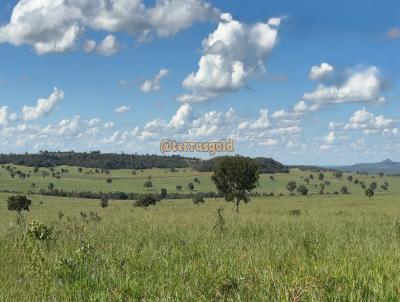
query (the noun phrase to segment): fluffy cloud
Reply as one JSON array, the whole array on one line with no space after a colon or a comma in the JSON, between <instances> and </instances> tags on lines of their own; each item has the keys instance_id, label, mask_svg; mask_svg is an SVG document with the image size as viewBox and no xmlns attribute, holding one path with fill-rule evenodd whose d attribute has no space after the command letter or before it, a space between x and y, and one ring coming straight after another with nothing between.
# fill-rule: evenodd
<instances>
[{"instance_id":1,"label":"fluffy cloud","mask_svg":"<svg viewBox=\"0 0 400 302\"><path fill-rule=\"evenodd\" d=\"M8 108L7 106L4 106L0 108L0 126L4 126L8 124L9 115Z\"/></svg>"},{"instance_id":2,"label":"fluffy cloud","mask_svg":"<svg viewBox=\"0 0 400 302\"><path fill-rule=\"evenodd\" d=\"M192 111L192 109L189 104L183 104L172 118L169 124L170 127L177 128L182 128L182 127L187 125L190 119Z\"/></svg>"},{"instance_id":3,"label":"fluffy cloud","mask_svg":"<svg viewBox=\"0 0 400 302\"><path fill-rule=\"evenodd\" d=\"M334 131L330 131L328 135L324 137L325 142L330 145L334 143L336 140L336 135Z\"/></svg>"},{"instance_id":4,"label":"fluffy cloud","mask_svg":"<svg viewBox=\"0 0 400 302\"><path fill-rule=\"evenodd\" d=\"M28 44L32 46L38 54L63 52L74 48L81 33L87 28L95 30L111 32L123 32L138 35L140 39L149 39L154 34L160 37L166 37L171 36L189 27L194 23L215 20L219 12L209 4L199 0L157 0L154 6L146 6L144 0L67 0L20 0L14 7L9 23L0 28L0 43L10 43L14 45Z\"/></svg>"},{"instance_id":5,"label":"fluffy cloud","mask_svg":"<svg viewBox=\"0 0 400 302\"><path fill-rule=\"evenodd\" d=\"M315 91L308 93L304 93L303 100L322 105L327 104L356 103L366 103L381 104L385 103L385 98L381 94L384 89L384 84L379 74L379 70L375 67L370 67L368 69L353 73L342 83L331 86L327 86L323 84L318 85Z\"/></svg>"},{"instance_id":6,"label":"fluffy cloud","mask_svg":"<svg viewBox=\"0 0 400 302\"><path fill-rule=\"evenodd\" d=\"M117 107L114 111L116 112L114 113L121 114L126 113L130 111L132 109L128 106L119 106L121 107Z\"/></svg>"},{"instance_id":7,"label":"fluffy cloud","mask_svg":"<svg viewBox=\"0 0 400 302\"><path fill-rule=\"evenodd\" d=\"M111 35L108 35L99 43L93 40L90 40L86 41L85 46L84 48L87 53L95 52L101 55L106 56L110 56L118 52L120 46L115 36Z\"/></svg>"},{"instance_id":8,"label":"fluffy cloud","mask_svg":"<svg viewBox=\"0 0 400 302\"><path fill-rule=\"evenodd\" d=\"M25 106L22 109L22 119L25 121L35 120L43 116L48 114L54 110L57 106L64 98L64 91L60 90L55 87L53 93L46 99L40 99L37 101L37 105L35 107Z\"/></svg>"},{"instance_id":9,"label":"fluffy cloud","mask_svg":"<svg viewBox=\"0 0 400 302\"><path fill-rule=\"evenodd\" d=\"M394 127L398 121L398 120L387 118L382 115L375 117L373 113L368 112L364 107L363 109L356 111L350 119L349 121L344 127L345 131L350 129L355 130L363 130L367 132L375 130L381 130L390 129Z\"/></svg>"},{"instance_id":10,"label":"fluffy cloud","mask_svg":"<svg viewBox=\"0 0 400 302\"><path fill-rule=\"evenodd\" d=\"M154 79L145 81L141 86L140 89L142 92L147 93L160 90L161 88L160 82L162 78L167 76L169 73L170 72L166 69L161 69Z\"/></svg>"},{"instance_id":11,"label":"fluffy cloud","mask_svg":"<svg viewBox=\"0 0 400 302\"><path fill-rule=\"evenodd\" d=\"M333 66L332 66L327 63L323 63L319 66L314 66L311 68L309 76L311 80L316 80L325 78L328 74L332 73L334 69Z\"/></svg>"},{"instance_id":12,"label":"fluffy cloud","mask_svg":"<svg viewBox=\"0 0 400 302\"><path fill-rule=\"evenodd\" d=\"M223 93L227 92L236 91L245 86L248 79L265 71L264 61L268 56L276 44L280 19L278 18L273 18L264 23L257 23L253 25L247 25L233 19L230 14L223 13L218 28L203 41L203 54L199 61L199 67L197 71L189 74L183 82L183 87L192 91L192 93L180 96L177 99L183 102L202 102L218 96Z\"/></svg>"},{"instance_id":13,"label":"fluffy cloud","mask_svg":"<svg viewBox=\"0 0 400 302\"><path fill-rule=\"evenodd\" d=\"M400 38L400 29L399 27L395 27L395 28L390 29L387 34L388 37L392 39L395 39Z\"/></svg>"}]
</instances>

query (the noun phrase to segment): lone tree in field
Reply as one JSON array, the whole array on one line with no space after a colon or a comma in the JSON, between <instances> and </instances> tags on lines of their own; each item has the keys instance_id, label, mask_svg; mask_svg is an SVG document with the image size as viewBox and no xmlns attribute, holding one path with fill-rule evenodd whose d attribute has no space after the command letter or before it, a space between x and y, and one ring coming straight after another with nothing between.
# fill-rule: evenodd
<instances>
[{"instance_id":1,"label":"lone tree in field","mask_svg":"<svg viewBox=\"0 0 400 302\"><path fill-rule=\"evenodd\" d=\"M348 188L346 186L342 186L340 190L341 194L349 194Z\"/></svg>"},{"instance_id":2,"label":"lone tree in field","mask_svg":"<svg viewBox=\"0 0 400 302\"><path fill-rule=\"evenodd\" d=\"M181 191L182 190L182 186L181 185L177 185L176 188L177 191Z\"/></svg>"},{"instance_id":3,"label":"lone tree in field","mask_svg":"<svg viewBox=\"0 0 400 302\"><path fill-rule=\"evenodd\" d=\"M189 190L192 191L196 188L194 186L193 183L189 183L188 186Z\"/></svg>"},{"instance_id":4,"label":"lone tree in field","mask_svg":"<svg viewBox=\"0 0 400 302\"><path fill-rule=\"evenodd\" d=\"M161 199L165 199L167 196L168 193L167 190L168 189L162 188L160 193L160 197Z\"/></svg>"},{"instance_id":5,"label":"lone tree in field","mask_svg":"<svg viewBox=\"0 0 400 302\"><path fill-rule=\"evenodd\" d=\"M153 187L153 185L151 181L147 181L144 183L144 187L148 189L146 190L148 190Z\"/></svg>"},{"instance_id":6,"label":"lone tree in field","mask_svg":"<svg viewBox=\"0 0 400 302\"><path fill-rule=\"evenodd\" d=\"M220 158L216 165L212 179L218 190L225 198L226 202L236 202L236 209L238 213L240 201L247 203L250 201L248 195L257 185L259 178L258 164L253 159L238 156L232 157L226 156Z\"/></svg>"},{"instance_id":7,"label":"lone tree in field","mask_svg":"<svg viewBox=\"0 0 400 302\"><path fill-rule=\"evenodd\" d=\"M8 205L8 210L18 212L20 215L23 210L28 211L29 211L29 206L31 205L32 201L27 198L26 196L22 195L18 195L16 196L12 196L8 197L7 201Z\"/></svg>"},{"instance_id":8,"label":"lone tree in field","mask_svg":"<svg viewBox=\"0 0 400 302\"><path fill-rule=\"evenodd\" d=\"M369 188L365 191L365 195L370 199L374 197L374 191L370 188Z\"/></svg>"},{"instance_id":9,"label":"lone tree in field","mask_svg":"<svg viewBox=\"0 0 400 302\"><path fill-rule=\"evenodd\" d=\"M376 182L372 182L370 185L370 189L374 191L377 189L377 183Z\"/></svg>"},{"instance_id":10,"label":"lone tree in field","mask_svg":"<svg viewBox=\"0 0 400 302\"><path fill-rule=\"evenodd\" d=\"M100 204L102 208L106 208L108 207L108 203L109 201L108 195L104 194L101 196L100 203Z\"/></svg>"},{"instance_id":11,"label":"lone tree in field","mask_svg":"<svg viewBox=\"0 0 400 302\"><path fill-rule=\"evenodd\" d=\"M134 206L137 207L141 207L147 209L151 205L155 205L157 201L157 200L153 195L147 194L139 197L139 198L135 203L134 201Z\"/></svg>"},{"instance_id":12,"label":"lone tree in field","mask_svg":"<svg viewBox=\"0 0 400 302\"><path fill-rule=\"evenodd\" d=\"M322 180L320 181L324 180L325 176L321 171L318 176L319 180Z\"/></svg>"},{"instance_id":13,"label":"lone tree in field","mask_svg":"<svg viewBox=\"0 0 400 302\"><path fill-rule=\"evenodd\" d=\"M200 193L196 194L193 198L193 203L197 205L205 203L205 201L203 197L203 194Z\"/></svg>"},{"instance_id":14,"label":"lone tree in field","mask_svg":"<svg viewBox=\"0 0 400 302\"><path fill-rule=\"evenodd\" d=\"M351 182L353 181L353 176L351 175L350 174L347 178L348 181Z\"/></svg>"},{"instance_id":15,"label":"lone tree in field","mask_svg":"<svg viewBox=\"0 0 400 302\"><path fill-rule=\"evenodd\" d=\"M295 181L292 181L287 184L287 189L290 193L294 192L297 187L297 185Z\"/></svg>"},{"instance_id":16,"label":"lone tree in field","mask_svg":"<svg viewBox=\"0 0 400 302\"><path fill-rule=\"evenodd\" d=\"M304 196L308 194L308 190L306 186L302 185L301 185L297 188L297 192L301 195Z\"/></svg>"}]
</instances>

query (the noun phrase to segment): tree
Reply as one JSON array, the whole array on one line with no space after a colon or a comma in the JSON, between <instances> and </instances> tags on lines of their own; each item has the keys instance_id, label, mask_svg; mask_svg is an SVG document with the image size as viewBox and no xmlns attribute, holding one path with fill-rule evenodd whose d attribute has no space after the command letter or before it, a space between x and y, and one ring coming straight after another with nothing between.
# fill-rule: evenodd
<instances>
[{"instance_id":1,"label":"tree","mask_svg":"<svg viewBox=\"0 0 400 302\"><path fill-rule=\"evenodd\" d=\"M165 199L167 196L167 190L164 188L161 189L160 197L161 199Z\"/></svg>"},{"instance_id":2,"label":"tree","mask_svg":"<svg viewBox=\"0 0 400 302\"><path fill-rule=\"evenodd\" d=\"M218 190L225 198L226 202L236 202L236 209L239 213L239 205L242 200L246 203L250 201L249 194L257 185L259 178L258 166L257 162L249 158L237 156L234 157L226 156L219 159L216 165L212 179Z\"/></svg>"},{"instance_id":3,"label":"tree","mask_svg":"<svg viewBox=\"0 0 400 302\"><path fill-rule=\"evenodd\" d=\"M147 181L144 183L144 187L148 189L146 190L148 190L153 187L153 185L151 181Z\"/></svg>"},{"instance_id":4,"label":"tree","mask_svg":"<svg viewBox=\"0 0 400 302\"><path fill-rule=\"evenodd\" d=\"M177 191L181 191L182 190L182 186L181 185L177 185L176 188Z\"/></svg>"},{"instance_id":5,"label":"tree","mask_svg":"<svg viewBox=\"0 0 400 302\"><path fill-rule=\"evenodd\" d=\"M334 174L335 178L339 179L343 176L343 172L339 171L336 171Z\"/></svg>"},{"instance_id":6,"label":"tree","mask_svg":"<svg viewBox=\"0 0 400 302\"><path fill-rule=\"evenodd\" d=\"M367 188L369 189L365 190L365 195L370 199L374 197L374 192L371 188Z\"/></svg>"},{"instance_id":7,"label":"tree","mask_svg":"<svg viewBox=\"0 0 400 302\"><path fill-rule=\"evenodd\" d=\"M200 180L196 177L195 179L194 177L194 182L198 183L199 184L200 184Z\"/></svg>"},{"instance_id":8,"label":"tree","mask_svg":"<svg viewBox=\"0 0 400 302\"><path fill-rule=\"evenodd\" d=\"M51 192L54 188L54 184L53 183L49 183L48 188Z\"/></svg>"},{"instance_id":9,"label":"tree","mask_svg":"<svg viewBox=\"0 0 400 302\"><path fill-rule=\"evenodd\" d=\"M111 178L107 178L106 181L106 183L111 184L112 183L112 179Z\"/></svg>"},{"instance_id":10,"label":"tree","mask_svg":"<svg viewBox=\"0 0 400 302\"><path fill-rule=\"evenodd\" d=\"M374 191L377 189L377 183L376 182L372 182L370 185L370 189Z\"/></svg>"},{"instance_id":11,"label":"tree","mask_svg":"<svg viewBox=\"0 0 400 302\"><path fill-rule=\"evenodd\" d=\"M78 170L79 173L82 173L83 172L83 168L79 167Z\"/></svg>"},{"instance_id":12,"label":"tree","mask_svg":"<svg viewBox=\"0 0 400 302\"><path fill-rule=\"evenodd\" d=\"M147 194L145 195L141 195L138 200L134 203L134 206L139 207L145 208L147 211L147 208L151 205L155 205L157 201L157 200L153 195Z\"/></svg>"},{"instance_id":13,"label":"tree","mask_svg":"<svg viewBox=\"0 0 400 302\"><path fill-rule=\"evenodd\" d=\"M203 197L203 194L199 193L197 194L193 197L193 203L197 205L204 203L205 203L205 201Z\"/></svg>"},{"instance_id":14,"label":"tree","mask_svg":"<svg viewBox=\"0 0 400 302\"><path fill-rule=\"evenodd\" d=\"M287 186L287 190L291 193L295 191L297 187L297 185L295 181L292 181L288 183Z\"/></svg>"},{"instance_id":15,"label":"tree","mask_svg":"<svg viewBox=\"0 0 400 302\"><path fill-rule=\"evenodd\" d=\"M312 174L310 174L309 177L310 179L314 179L314 175Z\"/></svg>"},{"instance_id":16,"label":"tree","mask_svg":"<svg viewBox=\"0 0 400 302\"><path fill-rule=\"evenodd\" d=\"M379 175L381 178L385 175L383 172L380 172Z\"/></svg>"},{"instance_id":17,"label":"tree","mask_svg":"<svg viewBox=\"0 0 400 302\"><path fill-rule=\"evenodd\" d=\"M353 176L351 175L350 174L347 178L348 181L351 182L353 181Z\"/></svg>"},{"instance_id":18,"label":"tree","mask_svg":"<svg viewBox=\"0 0 400 302\"><path fill-rule=\"evenodd\" d=\"M108 207L108 203L109 201L108 195L104 194L101 196L100 203L100 204L102 208L106 208Z\"/></svg>"},{"instance_id":19,"label":"tree","mask_svg":"<svg viewBox=\"0 0 400 302\"><path fill-rule=\"evenodd\" d=\"M196 188L194 186L193 183L189 183L188 186L189 190L192 191Z\"/></svg>"},{"instance_id":20,"label":"tree","mask_svg":"<svg viewBox=\"0 0 400 302\"><path fill-rule=\"evenodd\" d=\"M17 211L19 215L23 210L28 211L29 211L29 206L31 205L32 201L27 198L26 196L22 195L15 195L17 196L12 196L8 197L7 201L8 205L8 210L13 211Z\"/></svg>"},{"instance_id":21,"label":"tree","mask_svg":"<svg viewBox=\"0 0 400 302\"><path fill-rule=\"evenodd\" d=\"M343 194L348 194L349 192L347 187L346 186L342 186L340 192Z\"/></svg>"},{"instance_id":22,"label":"tree","mask_svg":"<svg viewBox=\"0 0 400 302\"><path fill-rule=\"evenodd\" d=\"M308 194L308 190L306 186L302 185L301 185L297 188L297 192L301 195L304 196Z\"/></svg>"},{"instance_id":23,"label":"tree","mask_svg":"<svg viewBox=\"0 0 400 302\"><path fill-rule=\"evenodd\" d=\"M318 176L318 177L320 181L324 180L325 176L321 171Z\"/></svg>"}]
</instances>

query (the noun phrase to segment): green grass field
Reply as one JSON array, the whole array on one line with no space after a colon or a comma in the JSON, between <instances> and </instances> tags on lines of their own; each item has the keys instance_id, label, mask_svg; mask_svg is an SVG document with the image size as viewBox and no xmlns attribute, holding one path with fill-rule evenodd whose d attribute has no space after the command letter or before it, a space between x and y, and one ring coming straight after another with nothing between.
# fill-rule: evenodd
<instances>
[{"instance_id":1,"label":"green grass field","mask_svg":"<svg viewBox=\"0 0 400 302\"><path fill-rule=\"evenodd\" d=\"M108 208L102 210L98 200L69 199L36 195L28 195L33 202L30 212L24 212L25 224L17 225L17 213L8 211L6 200L10 194L0 193L0 301L397 301L400 294L400 276L398 272L400 261L400 178L353 175L368 184L375 180L379 186L386 181L390 184L388 192L378 192L373 200L368 200L360 187L349 183L346 179L336 180L328 173L324 174L332 183L326 191L339 190L342 185L347 185L352 195L335 195L287 196L286 185L288 181L294 180L301 184L309 173L295 170L288 174L277 174L274 181L267 175L262 176L258 192L284 192L286 196L280 197L253 198L249 204L241 204L240 213L236 213L234 205L218 199L208 199L205 204L197 206L191 200L163 201L147 210L133 207L129 201L111 201ZM2 190L31 191L30 183L35 182L39 188L46 188L50 181L64 190L133 191L145 192L143 184L151 174L156 191L163 187L174 192L177 183L183 186L197 176L200 180L197 190L214 190L209 174L199 174L188 169L174 174L156 169L139 172L134 177L129 170L113 171L110 176L82 174L70 166L70 173L59 180L50 177L32 176L28 179L12 179L1 169L0 185ZM29 236L26 228L34 219L54 228L51 239L40 241ZM314 179L308 187L315 193L314 185L321 182ZM114 179L111 185L104 183L107 176ZM222 217L217 216L218 208L223 208Z\"/></svg>"},{"instance_id":2,"label":"green grass field","mask_svg":"<svg viewBox=\"0 0 400 302\"><path fill-rule=\"evenodd\" d=\"M189 192L188 183L194 183L196 192L202 192L217 191L211 179L211 173L200 173L189 169L179 169L174 174L168 170L158 169L151 169L140 171L136 171L136 175L132 175L132 170L114 170L108 175L94 173L95 169L83 169L82 173L78 172L78 167L59 167L54 170L60 172L62 168L68 169L70 173L62 174L60 180L51 176L41 177L41 171L50 171L47 169L40 169L38 173L34 173L33 168L18 166L15 169L31 175L29 178L21 179L17 177L11 178L9 173L5 168L0 168L0 190L20 191L26 193L30 191L37 192L41 189L47 190L49 183L53 183L56 189L68 191L117 192L115 191L128 192L160 192L161 188L166 188L170 193L177 193L176 186L182 186L182 193ZM337 180L332 173L326 172L324 181L318 180L318 173L314 173L293 169L288 173L280 173L272 175L275 180L270 180L271 174L261 174L259 187L254 191L262 193L287 194L286 184L290 181L296 181L298 185L303 184L308 187L310 194L317 194L320 190L319 185L327 179L331 184L325 188L325 192L331 194L336 191L339 192L342 186L348 187L349 191L354 194L363 194L364 192L360 185L356 185L347 180L347 175L352 175L354 179L365 182L368 187L371 182L377 182L378 186L378 192L383 190L379 187L386 182L390 183L388 193L400 193L400 177L384 176L385 177L351 174L345 173L341 179ZM144 183L149 180L149 176L154 188L149 190L144 187ZM306 184L304 179L309 177L311 173L315 179L310 179L310 183ZM107 183L106 178L111 178L113 183ZM201 183L195 183L193 178L198 178ZM35 187L31 186L34 182Z\"/></svg>"}]
</instances>

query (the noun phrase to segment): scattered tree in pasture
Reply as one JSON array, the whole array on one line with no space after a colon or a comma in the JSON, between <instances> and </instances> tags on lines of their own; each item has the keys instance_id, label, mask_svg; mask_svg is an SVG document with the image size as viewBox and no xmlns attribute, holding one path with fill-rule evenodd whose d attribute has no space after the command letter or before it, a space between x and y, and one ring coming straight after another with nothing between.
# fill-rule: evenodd
<instances>
[{"instance_id":1,"label":"scattered tree in pasture","mask_svg":"<svg viewBox=\"0 0 400 302\"><path fill-rule=\"evenodd\" d=\"M236 209L239 213L239 205L242 200L246 203L250 201L249 195L253 189L257 186L259 178L258 163L252 159L238 156L233 157L225 156L226 157L221 157L216 165L212 179L220 193L224 196L226 201L231 202L236 202Z\"/></svg>"},{"instance_id":2,"label":"scattered tree in pasture","mask_svg":"<svg viewBox=\"0 0 400 302\"><path fill-rule=\"evenodd\" d=\"M365 189L365 194L369 199L373 198L375 193L373 192L375 191L370 188L369 187L366 191Z\"/></svg>"},{"instance_id":3,"label":"scattered tree in pasture","mask_svg":"<svg viewBox=\"0 0 400 302\"><path fill-rule=\"evenodd\" d=\"M153 186L152 182L151 181L147 181L144 183L144 187L148 189L146 190L150 190Z\"/></svg>"},{"instance_id":4,"label":"scattered tree in pasture","mask_svg":"<svg viewBox=\"0 0 400 302\"><path fill-rule=\"evenodd\" d=\"M48 188L48 190L52 191L54 188L54 183L49 183Z\"/></svg>"},{"instance_id":5,"label":"scattered tree in pasture","mask_svg":"<svg viewBox=\"0 0 400 302\"><path fill-rule=\"evenodd\" d=\"M344 173L340 171L336 171L335 173L334 171L334 175L336 179L338 179L342 178L343 174Z\"/></svg>"},{"instance_id":6,"label":"scattered tree in pasture","mask_svg":"<svg viewBox=\"0 0 400 302\"><path fill-rule=\"evenodd\" d=\"M341 194L349 194L349 191L347 187L346 186L342 186L340 190Z\"/></svg>"},{"instance_id":7,"label":"scattered tree in pasture","mask_svg":"<svg viewBox=\"0 0 400 302\"><path fill-rule=\"evenodd\" d=\"M176 188L177 191L181 191L182 190L182 186L181 185L177 185Z\"/></svg>"},{"instance_id":8,"label":"scattered tree in pasture","mask_svg":"<svg viewBox=\"0 0 400 302\"><path fill-rule=\"evenodd\" d=\"M195 188L193 184L194 183L189 183L188 185L188 189L191 191L193 191Z\"/></svg>"},{"instance_id":9,"label":"scattered tree in pasture","mask_svg":"<svg viewBox=\"0 0 400 302\"><path fill-rule=\"evenodd\" d=\"M78 170L79 173L82 173L83 172L83 168L81 167L79 167Z\"/></svg>"},{"instance_id":10,"label":"scattered tree in pasture","mask_svg":"<svg viewBox=\"0 0 400 302\"><path fill-rule=\"evenodd\" d=\"M151 205L155 205L157 201L157 200L153 195L147 194L145 195L141 195L138 200L134 202L134 206L137 207L141 207L147 209Z\"/></svg>"},{"instance_id":11,"label":"scattered tree in pasture","mask_svg":"<svg viewBox=\"0 0 400 302\"><path fill-rule=\"evenodd\" d=\"M205 201L203 195L204 194L199 193L197 194L193 197L193 203L197 205L205 203Z\"/></svg>"},{"instance_id":12,"label":"scattered tree in pasture","mask_svg":"<svg viewBox=\"0 0 400 302\"><path fill-rule=\"evenodd\" d=\"M297 185L295 181L292 181L288 183L287 186L287 190L291 193L295 191L297 187Z\"/></svg>"},{"instance_id":13,"label":"scattered tree in pasture","mask_svg":"<svg viewBox=\"0 0 400 302\"><path fill-rule=\"evenodd\" d=\"M100 206L103 208L107 208L109 204L109 198L107 194L103 194L101 197L100 202Z\"/></svg>"},{"instance_id":14,"label":"scattered tree in pasture","mask_svg":"<svg viewBox=\"0 0 400 302\"><path fill-rule=\"evenodd\" d=\"M162 188L161 190L160 197L161 199L165 199L166 198L168 193L167 190L168 189Z\"/></svg>"},{"instance_id":15,"label":"scattered tree in pasture","mask_svg":"<svg viewBox=\"0 0 400 302\"><path fill-rule=\"evenodd\" d=\"M309 177L309 179L313 180L314 179L314 175L312 174L310 174Z\"/></svg>"},{"instance_id":16,"label":"scattered tree in pasture","mask_svg":"<svg viewBox=\"0 0 400 302\"><path fill-rule=\"evenodd\" d=\"M308 194L308 190L306 186L302 185L301 185L297 188L297 192L300 193L298 194L304 196Z\"/></svg>"},{"instance_id":17,"label":"scattered tree in pasture","mask_svg":"<svg viewBox=\"0 0 400 302\"><path fill-rule=\"evenodd\" d=\"M199 184L200 184L200 180L196 177L195 179L194 177L194 182L198 183Z\"/></svg>"},{"instance_id":18,"label":"scattered tree in pasture","mask_svg":"<svg viewBox=\"0 0 400 302\"><path fill-rule=\"evenodd\" d=\"M318 176L318 177L320 181L324 180L325 176L321 171Z\"/></svg>"},{"instance_id":19,"label":"scattered tree in pasture","mask_svg":"<svg viewBox=\"0 0 400 302\"><path fill-rule=\"evenodd\" d=\"M107 178L106 181L106 183L111 184L112 182L112 178Z\"/></svg>"},{"instance_id":20,"label":"scattered tree in pasture","mask_svg":"<svg viewBox=\"0 0 400 302\"><path fill-rule=\"evenodd\" d=\"M8 197L7 202L8 206L8 210L17 212L20 214L23 210L28 211L29 211L29 206L31 205L32 201L27 198L26 196L22 195L15 195L17 196L12 196Z\"/></svg>"},{"instance_id":21,"label":"scattered tree in pasture","mask_svg":"<svg viewBox=\"0 0 400 302\"><path fill-rule=\"evenodd\" d=\"M310 179L309 178L305 178L304 180L308 185L310 183Z\"/></svg>"},{"instance_id":22,"label":"scattered tree in pasture","mask_svg":"<svg viewBox=\"0 0 400 302\"><path fill-rule=\"evenodd\" d=\"M351 182L353 181L353 176L351 175L350 174L347 178L348 181Z\"/></svg>"},{"instance_id":23,"label":"scattered tree in pasture","mask_svg":"<svg viewBox=\"0 0 400 302\"><path fill-rule=\"evenodd\" d=\"M377 189L377 183L376 182L372 182L370 185L370 189L374 191Z\"/></svg>"}]
</instances>

